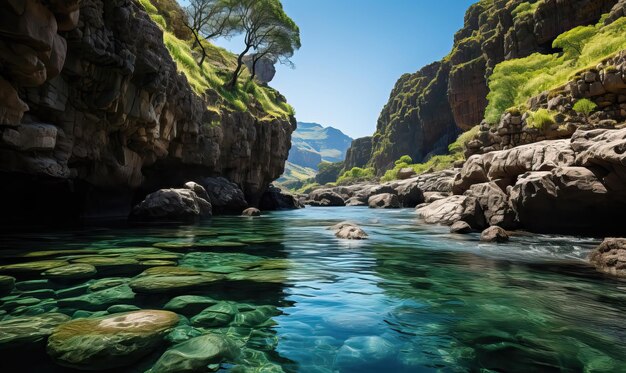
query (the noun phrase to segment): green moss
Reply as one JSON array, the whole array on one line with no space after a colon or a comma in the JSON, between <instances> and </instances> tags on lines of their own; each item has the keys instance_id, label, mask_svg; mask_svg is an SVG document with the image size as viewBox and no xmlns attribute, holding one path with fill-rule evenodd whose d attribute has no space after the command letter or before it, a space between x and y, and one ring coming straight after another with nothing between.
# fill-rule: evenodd
<instances>
[{"instance_id":1,"label":"green moss","mask_svg":"<svg viewBox=\"0 0 626 373\"><path fill-rule=\"evenodd\" d=\"M573 107L573 110L586 116L588 116L597 108L597 104L587 99L581 99L576 102Z\"/></svg>"},{"instance_id":2,"label":"green moss","mask_svg":"<svg viewBox=\"0 0 626 373\"><path fill-rule=\"evenodd\" d=\"M556 113L552 111L545 109L540 109L534 112L532 111L527 112L529 115L526 121L527 126L538 129L543 130L547 129L551 125L555 124L555 117Z\"/></svg>"},{"instance_id":3,"label":"green moss","mask_svg":"<svg viewBox=\"0 0 626 373\"><path fill-rule=\"evenodd\" d=\"M341 176L337 180L337 185L343 185L350 184L363 181L371 181L375 179L375 172L373 168L365 168L355 167L347 171Z\"/></svg>"},{"instance_id":4,"label":"green moss","mask_svg":"<svg viewBox=\"0 0 626 373\"><path fill-rule=\"evenodd\" d=\"M497 65L489 81L489 87L490 91L488 95L489 104L486 110L485 119L490 123L497 123L504 111L508 108L524 104L528 99L545 91L557 89L565 84L582 71L593 67L603 60L608 58L620 51L626 49L626 16L606 26L602 23L592 26L578 27L563 34L555 41L555 47L563 48L563 54L542 54L536 53L525 58L511 60L503 62Z\"/></svg>"}]
</instances>

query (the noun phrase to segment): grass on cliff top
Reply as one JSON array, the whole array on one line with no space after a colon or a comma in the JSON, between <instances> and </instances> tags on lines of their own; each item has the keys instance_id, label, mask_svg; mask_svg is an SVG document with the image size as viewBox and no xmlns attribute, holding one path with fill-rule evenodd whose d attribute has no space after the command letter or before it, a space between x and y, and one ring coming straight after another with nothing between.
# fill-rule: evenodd
<instances>
[{"instance_id":1,"label":"grass on cliff top","mask_svg":"<svg viewBox=\"0 0 626 373\"><path fill-rule=\"evenodd\" d=\"M626 48L626 17L622 17L610 25L604 26L602 19L596 26L583 26L577 27L559 36L554 42L553 47L563 49L563 54L544 54L536 53L525 58L510 60L498 64L489 80L488 106L486 110L485 119L490 123L497 123L504 112L509 108L522 106L532 97L542 92L559 88L575 77L580 72L593 67L602 61L612 56Z\"/></svg>"},{"instance_id":2,"label":"grass on cliff top","mask_svg":"<svg viewBox=\"0 0 626 373\"><path fill-rule=\"evenodd\" d=\"M139 0L139 1L153 21L163 30L163 37L165 45L176 64L179 71L185 75L191 87L198 95L202 95L209 90L215 91L219 97L222 105L237 111L247 111L253 106L258 108L269 117L286 118L294 114L294 109L288 104L280 99L278 92L271 88L249 81L250 74L244 66L238 85L235 90L230 90L224 87L236 66L236 56L224 49L206 42L202 43L207 53L206 61L200 67L196 62L195 54L191 47L193 42L178 38L168 26L167 22L150 0Z\"/></svg>"}]
</instances>

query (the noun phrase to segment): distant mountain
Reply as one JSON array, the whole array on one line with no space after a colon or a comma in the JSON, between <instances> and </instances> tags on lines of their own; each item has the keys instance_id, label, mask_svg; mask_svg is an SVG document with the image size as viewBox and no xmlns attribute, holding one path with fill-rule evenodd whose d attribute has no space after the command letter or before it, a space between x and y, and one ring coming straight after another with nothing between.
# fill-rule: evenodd
<instances>
[{"instance_id":1,"label":"distant mountain","mask_svg":"<svg viewBox=\"0 0 626 373\"><path fill-rule=\"evenodd\" d=\"M297 180L304 180L315 176L318 164L323 161L330 162L339 162L345 159L347 149L350 147L353 139L334 127L325 127L316 123L310 123L298 122L298 128L292 135L292 145L286 165L285 172L278 181L283 183L288 181Z\"/></svg>"}]
</instances>

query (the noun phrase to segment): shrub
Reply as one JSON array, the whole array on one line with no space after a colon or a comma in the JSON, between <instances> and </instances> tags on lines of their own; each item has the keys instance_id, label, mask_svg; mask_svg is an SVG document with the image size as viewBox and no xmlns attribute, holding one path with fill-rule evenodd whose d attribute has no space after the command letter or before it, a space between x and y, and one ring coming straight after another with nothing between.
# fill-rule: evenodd
<instances>
[{"instance_id":1,"label":"shrub","mask_svg":"<svg viewBox=\"0 0 626 373\"><path fill-rule=\"evenodd\" d=\"M573 109L575 111L582 114L586 117L587 117L598 107L595 103L588 99L580 99L574 104Z\"/></svg>"},{"instance_id":2,"label":"shrub","mask_svg":"<svg viewBox=\"0 0 626 373\"><path fill-rule=\"evenodd\" d=\"M526 121L528 126L542 130L546 129L551 125L555 123L555 113L550 111L546 109L540 109L535 112L528 112L529 115Z\"/></svg>"},{"instance_id":3,"label":"shrub","mask_svg":"<svg viewBox=\"0 0 626 373\"><path fill-rule=\"evenodd\" d=\"M402 164L412 164L413 162L412 158L410 156L406 155L404 155L397 160L395 161L395 165Z\"/></svg>"},{"instance_id":4,"label":"shrub","mask_svg":"<svg viewBox=\"0 0 626 373\"><path fill-rule=\"evenodd\" d=\"M373 168L366 168L364 169L359 167L355 167L347 171L341 176L337 180L337 184L341 185L346 184L356 183L356 182L373 180L375 177L375 172Z\"/></svg>"}]
</instances>

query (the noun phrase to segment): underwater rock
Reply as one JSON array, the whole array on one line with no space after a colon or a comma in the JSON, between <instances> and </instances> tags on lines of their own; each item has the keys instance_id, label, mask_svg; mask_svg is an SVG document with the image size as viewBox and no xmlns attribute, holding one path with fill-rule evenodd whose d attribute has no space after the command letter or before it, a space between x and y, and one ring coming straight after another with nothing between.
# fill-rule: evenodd
<instances>
[{"instance_id":1,"label":"underwater rock","mask_svg":"<svg viewBox=\"0 0 626 373\"><path fill-rule=\"evenodd\" d=\"M249 281L265 283L276 283L280 284L285 282L287 279L287 275L285 271L280 269L278 270L258 270L244 271L231 273L227 275L227 279L231 281Z\"/></svg>"},{"instance_id":2,"label":"underwater rock","mask_svg":"<svg viewBox=\"0 0 626 373\"><path fill-rule=\"evenodd\" d=\"M195 315L205 309L218 303L218 301L208 297L203 296L189 295L182 295L171 299L163 308L170 311L187 316Z\"/></svg>"},{"instance_id":3,"label":"underwater rock","mask_svg":"<svg viewBox=\"0 0 626 373\"><path fill-rule=\"evenodd\" d=\"M139 311L94 318L73 320L58 327L48 340L47 350L49 355L60 365L73 368L87 370L103 370L126 366L135 362L152 351L163 342L166 331L178 323L179 317L174 313L168 311L150 310Z\"/></svg>"},{"instance_id":4,"label":"underwater rock","mask_svg":"<svg viewBox=\"0 0 626 373\"><path fill-rule=\"evenodd\" d=\"M143 269L136 259L128 257L122 257L90 256L74 259L70 262L77 264L88 264L94 266L99 273L109 275L132 275L140 272Z\"/></svg>"},{"instance_id":5,"label":"underwater rock","mask_svg":"<svg viewBox=\"0 0 626 373\"><path fill-rule=\"evenodd\" d=\"M600 271L618 277L626 277L626 239L622 238L606 238L589 256L590 262Z\"/></svg>"},{"instance_id":6,"label":"underwater rock","mask_svg":"<svg viewBox=\"0 0 626 373\"><path fill-rule=\"evenodd\" d=\"M337 364L353 367L362 364L370 364L384 360L393 356L396 352L393 344L382 337L376 336L360 336L347 339L337 353Z\"/></svg>"},{"instance_id":7,"label":"underwater rock","mask_svg":"<svg viewBox=\"0 0 626 373\"><path fill-rule=\"evenodd\" d=\"M3 296L11 293L15 286L15 278L14 278L10 276L6 276L0 275L0 296Z\"/></svg>"},{"instance_id":8,"label":"underwater rock","mask_svg":"<svg viewBox=\"0 0 626 373\"><path fill-rule=\"evenodd\" d=\"M42 340L50 335L57 326L69 320L69 316L58 313L47 313L34 316L21 317L0 321L0 349L19 346L25 344L34 343Z\"/></svg>"},{"instance_id":9,"label":"underwater rock","mask_svg":"<svg viewBox=\"0 0 626 373\"><path fill-rule=\"evenodd\" d=\"M207 272L203 272L189 268L173 267L153 267L143 272L143 273L131 280L129 284L132 290L138 293L148 293L146 294L177 292L193 289L203 288L223 279L223 276Z\"/></svg>"},{"instance_id":10,"label":"underwater rock","mask_svg":"<svg viewBox=\"0 0 626 373\"><path fill-rule=\"evenodd\" d=\"M138 311L142 309L138 307L133 305L123 304L119 304L121 305L114 305L109 307L106 311L110 314Z\"/></svg>"},{"instance_id":11,"label":"underwater rock","mask_svg":"<svg viewBox=\"0 0 626 373\"><path fill-rule=\"evenodd\" d=\"M78 309L82 310L95 311L102 310L110 306L127 302L132 302L136 296L128 285L119 285L110 288L106 288L101 290L76 297L63 299L58 300L59 306L63 308Z\"/></svg>"},{"instance_id":12,"label":"underwater rock","mask_svg":"<svg viewBox=\"0 0 626 373\"><path fill-rule=\"evenodd\" d=\"M253 217L259 216L261 215L261 211L259 209L255 208L250 208L246 209L242 212L242 216Z\"/></svg>"},{"instance_id":13,"label":"underwater rock","mask_svg":"<svg viewBox=\"0 0 626 373\"><path fill-rule=\"evenodd\" d=\"M43 260L41 261L37 261L14 264L0 266L0 273L5 274L18 276L22 275L25 276L29 276L38 275L42 272L55 268L65 266L69 264L68 262L61 260Z\"/></svg>"},{"instance_id":14,"label":"underwater rock","mask_svg":"<svg viewBox=\"0 0 626 373\"><path fill-rule=\"evenodd\" d=\"M155 364L150 372L153 373L171 373L194 372L205 371L207 366L211 364L218 364L226 360L235 358L239 353L238 347L230 340L222 336L209 334L194 338L175 346L164 353Z\"/></svg>"},{"instance_id":15,"label":"underwater rock","mask_svg":"<svg viewBox=\"0 0 626 373\"><path fill-rule=\"evenodd\" d=\"M82 263L77 264L72 264L60 267L56 267L48 270L42 273L43 277L54 280L59 280L64 281L81 279L93 277L97 272L96 267L90 264Z\"/></svg>"},{"instance_id":16,"label":"underwater rock","mask_svg":"<svg viewBox=\"0 0 626 373\"><path fill-rule=\"evenodd\" d=\"M327 229L334 231L337 238L344 239L354 239L359 240L366 239L368 235L359 227L355 223L347 222L343 222L333 225Z\"/></svg>"},{"instance_id":17,"label":"underwater rock","mask_svg":"<svg viewBox=\"0 0 626 373\"><path fill-rule=\"evenodd\" d=\"M206 327L220 327L228 325L232 322L238 312L236 305L230 302L220 302L207 308L191 319L191 323L195 326Z\"/></svg>"},{"instance_id":18,"label":"underwater rock","mask_svg":"<svg viewBox=\"0 0 626 373\"><path fill-rule=\"evenodd\" d=\"M483 231L480 236L480 240L484 242L496 242L501 243L509 241L509 236L507 232L502 228L498 226L491 226Z\"/></svg>"}]
</instances>

